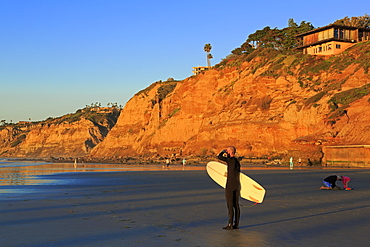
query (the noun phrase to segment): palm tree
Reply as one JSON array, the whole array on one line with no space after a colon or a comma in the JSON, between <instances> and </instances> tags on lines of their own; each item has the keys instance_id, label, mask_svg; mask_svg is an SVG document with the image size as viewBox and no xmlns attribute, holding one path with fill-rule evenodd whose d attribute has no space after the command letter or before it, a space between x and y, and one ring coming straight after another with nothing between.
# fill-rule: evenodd
<instances>
[{"instance_id":1,"label":"palm tree","mask_svg":"<svg viewBox=\"0 0 370 247\"><path fill-rule=\"evenodd\" d=\"M208 67L212 66L210 64L210 59L214 58L213 57L210 53L210 52L212 48L211 44L207 43L209 44L205 44L204 49L204 50L207 54L207 65Z\"/></svg>"}]
</instances>

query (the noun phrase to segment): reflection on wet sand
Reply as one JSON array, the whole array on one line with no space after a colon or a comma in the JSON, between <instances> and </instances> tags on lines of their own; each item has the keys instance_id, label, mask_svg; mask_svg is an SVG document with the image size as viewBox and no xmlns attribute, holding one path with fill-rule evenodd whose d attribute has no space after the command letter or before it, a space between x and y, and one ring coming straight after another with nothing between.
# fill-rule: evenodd
<instances>
[{"instance_id":1,"label":"reflection on wet sand","mask_svg":"<svg viewBox=\"0 0 370 247\"><path fill-rule=\"evenodd\" d=\"M0 165L0 186L17 185L32 185L45 183L49 181L36 177L38 176L58 173L79 172L102 172L125 171L163 171L189 170L205 170L205 166L202 165L198 166L192 166L172 165L168 167L164 165L137 165L115 164L111 164L69 163L47 163L25 162L2 162Z\"/></svg>"},{"instance_id":2,"label":"reflection on wet sand","mask_svg":"<svg viewBox=\"0 0 370 247\"><path fill-rule=\"evenodd\" d=\"M126 171L171 171L188 170L186 171L195 170L205 170L206 164L188 165L174 164L167 166L167 164L142 164L138 165L130 164L114 164L92 163L46 163L42 162L18 161L8 161L4 162L0 162L0 186L19 185L32 185L50 183L53 181L39 178L38 175L46 175L58 173L79 172L103 172ZM290 169L287 167L273 167L255 166L252 164L247 164L242 166L242 171L266 169L281 170ZM312 167L311 169L332 169L329 167ZM294 168L296 169L310 169L307 167Z\"/></svg>"}]
</instances>

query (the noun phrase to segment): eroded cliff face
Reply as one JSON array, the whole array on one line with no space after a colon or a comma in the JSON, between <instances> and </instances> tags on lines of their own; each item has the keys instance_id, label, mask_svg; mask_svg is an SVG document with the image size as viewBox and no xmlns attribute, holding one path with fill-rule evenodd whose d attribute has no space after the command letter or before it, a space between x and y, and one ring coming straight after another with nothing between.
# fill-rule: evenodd
<instances>
[{"instance_id":1,"label":"eroded cliff face","mask_svg":"<svg viewBox=\"0 0 370 247\"><path fill-rule=\"evenodd\" d=\"M98 143L103 140L103 138L98 128L90 121L85 119L71 123L64 123L56 125L47 125L38 127L31 129L24 141L19 145L9 151L9 155L15 154L19 157L47 157L54 156L52 157L78 156L82 156L86 154Z\"/></svg>"},{"instance_id":2,"label":"eroded cliff face","mask_svg":"<svg viewBox=\"0 0 370 247\"><path fill-rule=\"evenodd\" d=\"M346 144L370 144L370 106L369 102L370 78L367 65L356 61L362 61L370 58L363 49L369 50L369 44L363 44L353 48L346 53L335 57L328 58L299 55L284 55L278 54L268 57L267 53L249 59L245 57L241 60L229 61L221 66L178 82L175 88L160 100L158 94L169 82L155 83L132 98L122 111L117 123L104 140L93 149L91 157L150 155L212 155L229 145L238 147L238 154L244 156L282 156L296 152L303 158L308 157L318 160L322 157L321 145ZM347 62L349 57L352 61L344 66L337 64Z\"/></svg>"},{"instance_id":3,"label":"eroded cliff face","mask_svg":"<svg viewBox=\"0 0 370 247\"><path fill-rule=\"evenodd\" d=\"M227 146L232 145L236 146L240 156L299 157L319 161L323 156L322 147L326 145L353 144L370 144L370 41L356 45L340 55L329 57L317 57L300 54L284 55L275 50L264 49L226 59L212 69L181 81L157 82L133 96L121 112L98 113L101 109L94 110L88 109L80 110L73 114L22 127L10 126L0 128L0 157L75 157L88 156L92 158L107 158L141 156L160 156L175 155L183 157L197 155L214 155Z\"/></svg>"},{"instance_id":4,"label":"eroded cliff face","mask_svg":"<svg viewBox=\"0 0 370 247\"><path fill-rule=\"evenodd\" d=\"M100 112L88 109L90 110L80 110L74 114L70 114L59 118L46 120L36 124L32 123L28 123L5 127L0 130L0 153L2 157L19 157L36 158L53 157L57 158L62 157L81 157L89 154L93 147L102 141L109 131L114 125L119 115L119 111L114 109L104 109Z\"/></svg>"}]
</instances>

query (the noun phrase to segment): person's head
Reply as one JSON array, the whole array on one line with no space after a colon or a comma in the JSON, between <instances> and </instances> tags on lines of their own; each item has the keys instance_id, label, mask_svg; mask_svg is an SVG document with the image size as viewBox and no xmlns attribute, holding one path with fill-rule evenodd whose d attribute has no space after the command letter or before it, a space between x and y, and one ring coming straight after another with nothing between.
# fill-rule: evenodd
<instances>
[{"instance_id":1,"label":"person's head","mask_svg":"<svg viewBox=\"0 0 370 247\"><path fill-rule=\"evenodd\" d=\"M342 176L338 175L337 176L337 180L342 180Z\"/></svg>"},{"instance_id":2,"label":"person's head","mask_svg":"<svg viewBox=\"0 0 370 247\"><path fill-rule=\"evenodd\" d=\"M226 150L228 154L232 157L234 157L236 152L236 148L233 146L229 146Z\"/></svg>"}]
</instances>

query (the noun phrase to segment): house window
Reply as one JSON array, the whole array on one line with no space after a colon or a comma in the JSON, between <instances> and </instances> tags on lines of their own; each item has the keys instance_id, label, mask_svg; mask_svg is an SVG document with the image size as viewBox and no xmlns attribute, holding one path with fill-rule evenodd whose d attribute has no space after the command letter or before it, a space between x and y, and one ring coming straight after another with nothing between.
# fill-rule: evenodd
<instances>
[{"instance_id":1,"label":"house window","mask_svg":"<svg viewBox=\"0 0 370 247\"><path fill-rule=\"evenodd\" d=\"M361 40L369 40L370 34L370 32L363 32L363 39Z\"/></svg>"},{"instance_id":2,"label":"house window","mask_svg":"<svg viewBox=\"0 0 370 247\"><path fill-rule=\"evenodd\" d=\"M344 38L344 30L340 29L339 30L339 38L342 39Z\"/></svg>"},{"instance_id":3,"label":"house window","mask_svg":"<svg viewBox=\"0 0 370 247\"><path fill-rule=\"evenodd\" d=\"M336 44L336 49L341 49L341 45L340 44Z\"/></svg>"}]
</instances>

